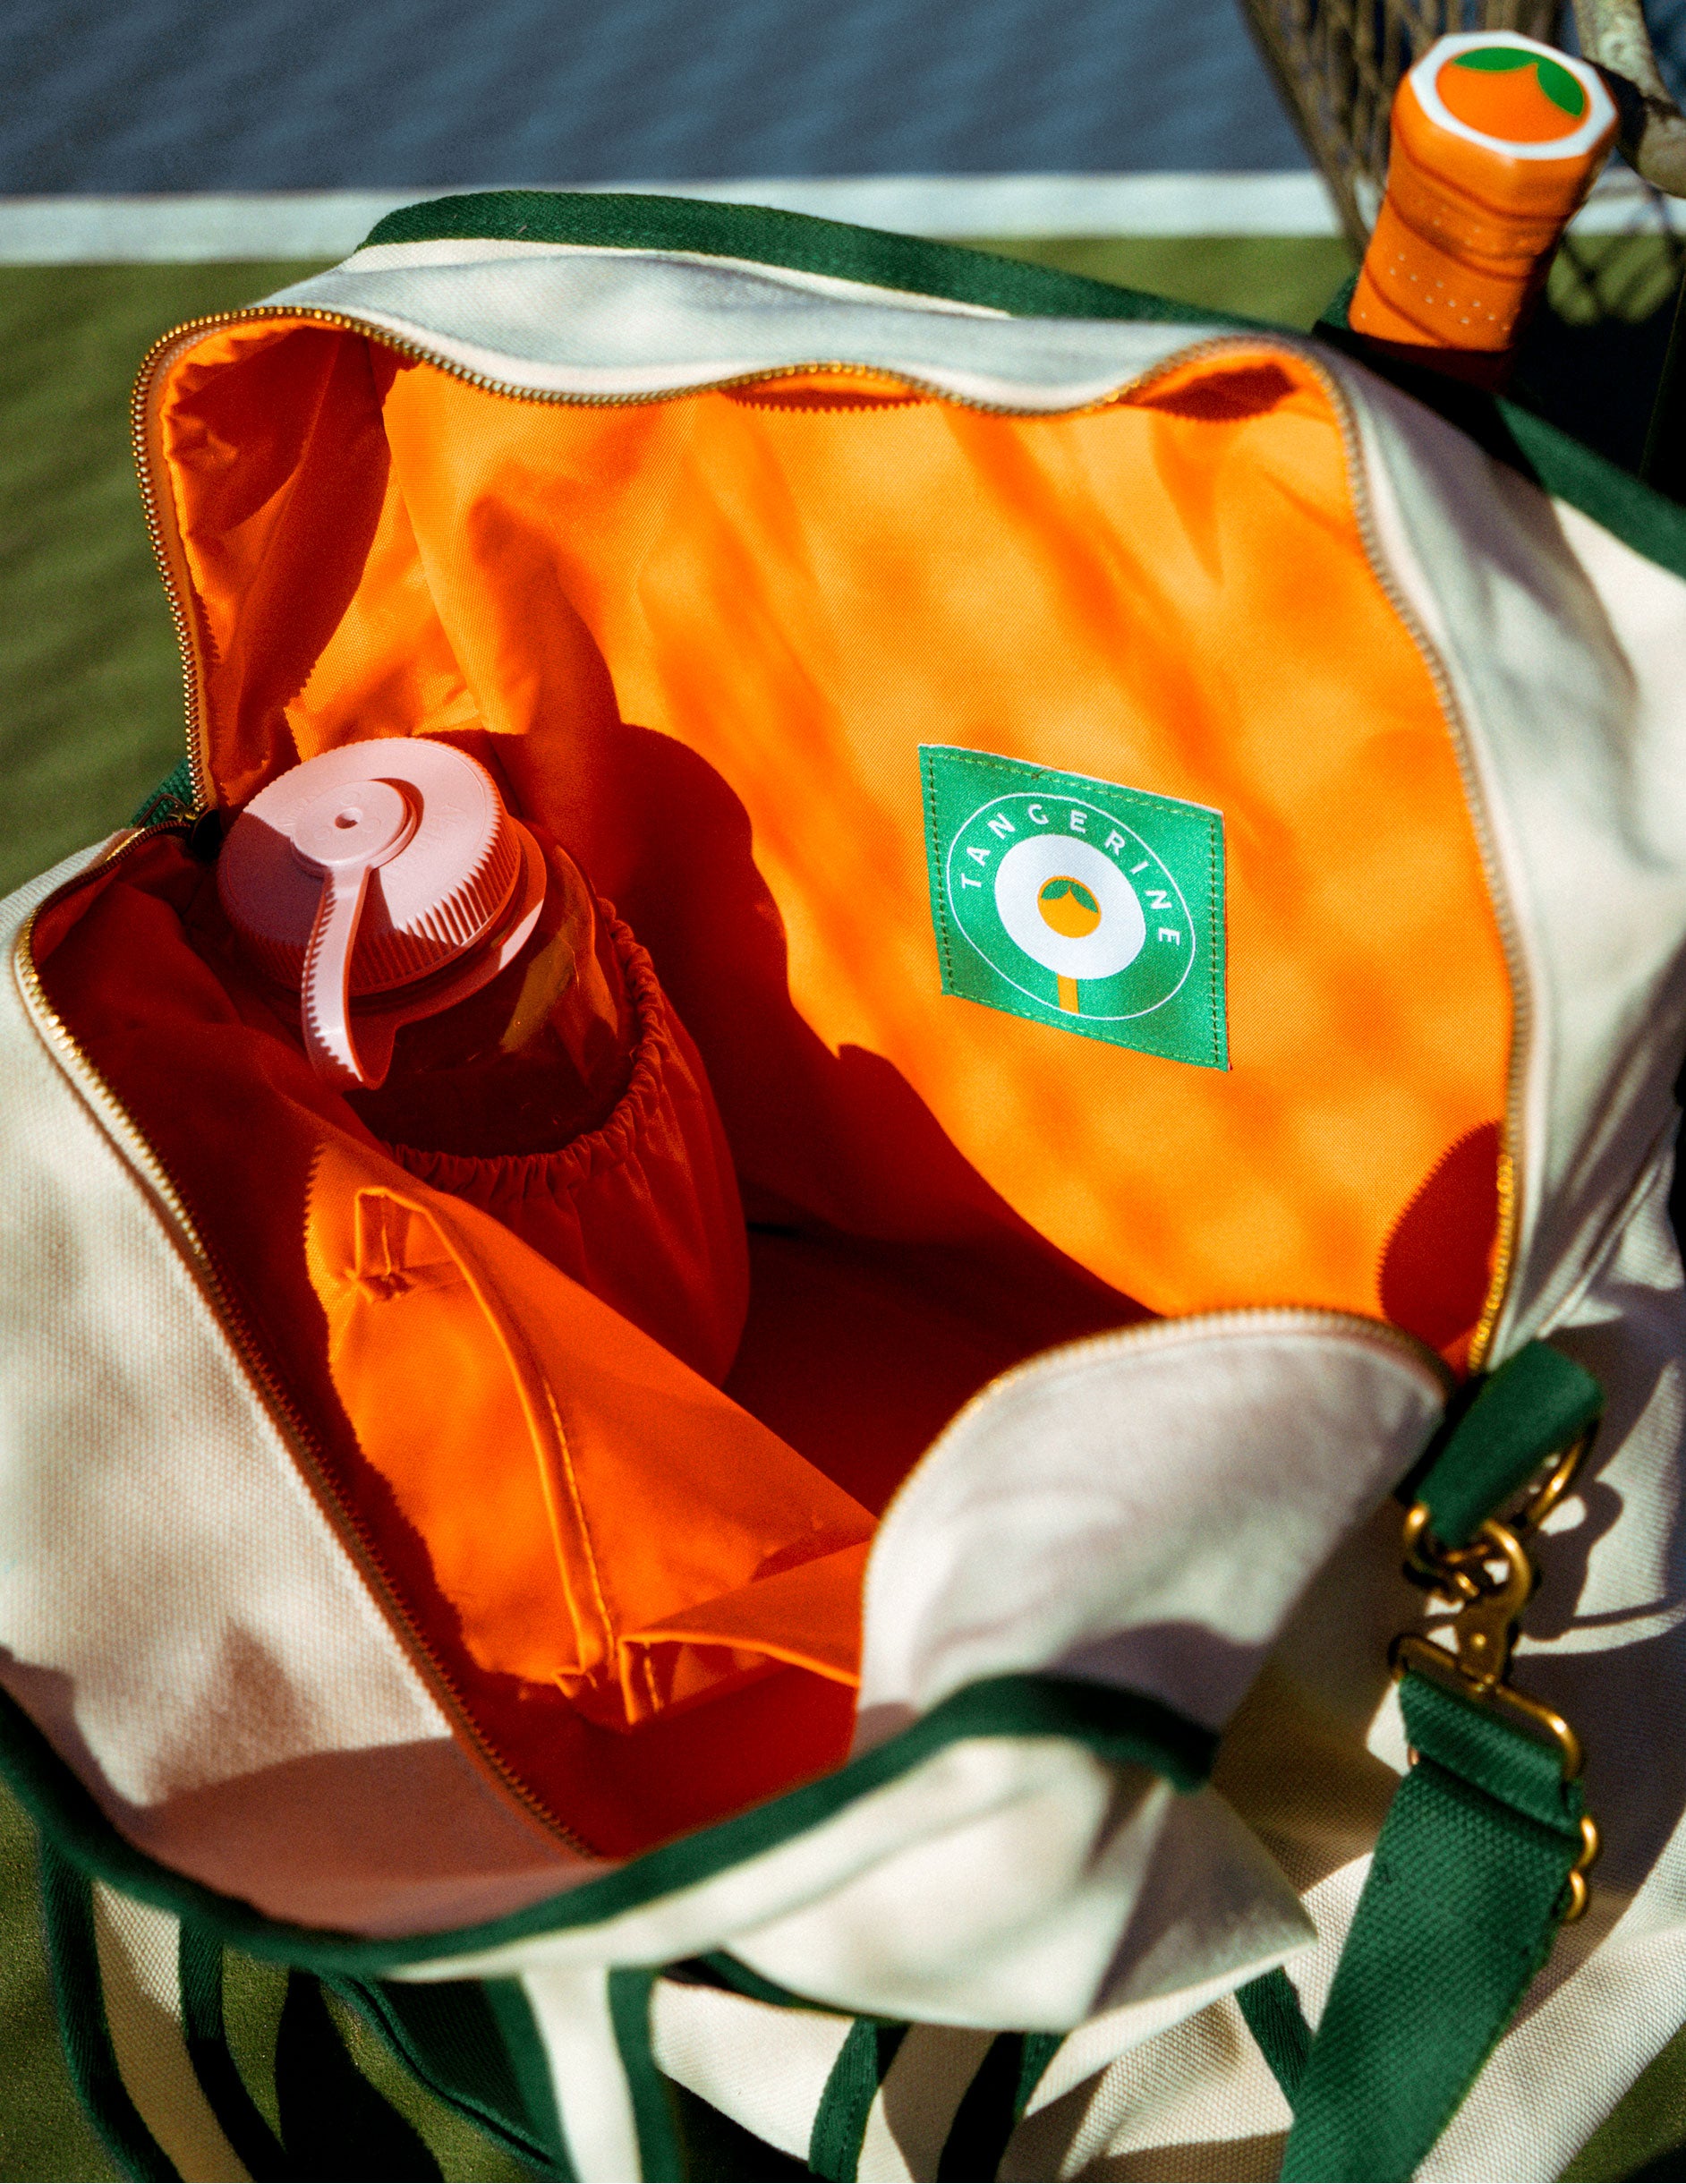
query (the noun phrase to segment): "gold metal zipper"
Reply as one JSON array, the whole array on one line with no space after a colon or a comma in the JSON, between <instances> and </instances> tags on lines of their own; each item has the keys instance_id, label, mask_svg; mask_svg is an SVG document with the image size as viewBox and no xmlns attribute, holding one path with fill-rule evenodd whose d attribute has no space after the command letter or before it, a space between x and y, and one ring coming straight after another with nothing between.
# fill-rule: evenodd
<instances>
[{"instance_id":1,"label":"gold metal zipper","mask_svg":"<svg viewBox=\"0 0 1686 2184\"><path fill-rule=\"evenodd\" d=\"M311 1493L395 1631L401 1636L437 1703L482 1768L544 1830L580 1856L599 1856L523 1782L482 1734L452 1675L402 1600L398 1589L370 1533L332 1487L319 1438L278 1379L239 1301L227 1288L175 1182L148 1140L48 1000L33 951L34 932L40 916L143 845L166 833L185 832L185 823L176 820L124 832L91 863L45 898L23 920L13 946L13 971L31 1020L65 1073L144 1181L191 1275L228 1343L239 1369L275 1425Z\"/></svg>"},{"instance_id":2,"label":"gold metal zipper","mask_svg":"<svg viewBox=\"0 0 1686 2184\"><path fill-rule=\"evenodd\" d=\"M1484 1365L1510 1289L1520 1220L1518 1156L1523 1135L1528 1049L1533 1018L1532 990L1475 758L1469 729L1441 657L1382 552L1367 490L1360 432L1347 391L1318 359L1305 358L1329 394L1342 432L1351 497L1367 562L1429 672L1452 740L1506 968L1511 1002L1511 1037L1497 1173L1498 1214L1494 1267L1466 1360L1472 1373Z\"/></svg>"},{"instance_id":3,"label":"gold metal zipper","mask_svg":"<svg viewBox=\"0 0 1686 2184\"><path fill-rule=\"evenodd\" d=\"M156 342L144 358L132 391L130 415L131 443L144 522L178 644L183 679L188 759L196 812L204 813L214 803L209 767L201 752L200 706L202 686L195 630L178 579L176 560L168 549L175 540L173 515L167 540L152 456L152 395L158 374L166 362L203 332L232 321L237 314L223 314L186 322Z\"/></svg>"},{"instance_id":4,"label":"gold metal zipper","mask_svg":"<svg viewBox=\"0 0 1686 2184\"><path fill-rule=\"evenodd\" d=\"M189 762L197 810L203 812L217 801L209 764L196 636L172 547L177 543L174 516L160 496L154 464L154 396L163 368L177 355L221 328L272 320L291 320L349 332L502 399L560 406L594 408L639 406L792 379L817 376L898 382L915 394L981 414L1012 417L1086 415L1115 405L1171 371L1225 350L1260 346L1258 339L1224 335L1197 342L1093 401L1051 413L961 394L901 371L842 361L822 361L770 367L664 389L626 393L584 393L539 388L492 377L350 315L319 307L262 304L188 320L160 337L143 357L131 398L131 439L144 519L182 653Z\"/></svg>"},{"instance_id":5,"label":"gold metal zipper","mask_svg":"<svg viewBox=\"0 0 1686 2184\"><path fill-rule=\"evenodd\" d=\"M1435 1378L1446 1396L1455 1387L1455 1377L1441 1354L1408 1331L1384 1320L1330 1308L1290 1305L1260 1305L1226 1308L1205 1313L1150 1318L1044 1350L999 1374L966 1402L941 1429L938 1439L945 1439L975 1412L993 1403L1004 1392L1059 1375L1070 1367L1119 1354L1197 1343L1209 1335L1274 1327L1285 1332L1322 1332L1361 1339L1375 1347L1392 1350ZM917 1464L896 1488L877 1522L881 1529L916 1475Z\"/></svg>"}]
</instances>

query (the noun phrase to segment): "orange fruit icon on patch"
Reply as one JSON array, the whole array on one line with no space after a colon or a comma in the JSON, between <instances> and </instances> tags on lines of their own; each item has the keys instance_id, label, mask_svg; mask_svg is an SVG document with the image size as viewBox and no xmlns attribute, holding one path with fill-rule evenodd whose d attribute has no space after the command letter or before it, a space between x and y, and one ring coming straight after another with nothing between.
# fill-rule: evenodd
<instances>
[{"instance_id":1,"label":"orange fruit icon on patch","mask_svg":"<svg viewBox=\"0 0 1686 2184\"><path fill-rule=\"evenodd\" d=\"M1422 351L1499 360L1511 350L1541 288L1563 229L1588 194L1617 126L1614 102L1592 67L1535 40L1511 33L1478 32L1442 38L1402 80L1394 101L1387 189L1349 311L1353 328L1374 338Z\"/></svg>"},{"instance_id":2,"label":"orange fruit icon on patch","mask_svg":"<svg viewBox=\"0 0 1686 2184\"><path fill-rule=\"evenodd\" d=\"M1102 909L1094 895L1083 883L1067 874L1052 876L1040 889L1037 899L1038 914L1051 931L1065 939L1077 940L1087 937L1102 922ZM1075 1013L1078 1007L1077 980L1061 975L1057 979L1060 1007Z\"/></svg>"}]
</instances>

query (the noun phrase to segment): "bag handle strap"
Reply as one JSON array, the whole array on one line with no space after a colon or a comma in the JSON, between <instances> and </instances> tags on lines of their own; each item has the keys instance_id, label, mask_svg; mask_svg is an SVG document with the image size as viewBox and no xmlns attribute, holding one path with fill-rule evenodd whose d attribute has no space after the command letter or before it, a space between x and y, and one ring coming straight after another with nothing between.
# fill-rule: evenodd
<instances>
[{"instance_id":1,"label":"bag handle strap","mask_svg":"<svg viewBox=\"0 0 1686 2184\"><path fill-rule=\"evenodd\" d=\"M1284 2180L1408 2179L1448 2125L1549 1953L1558 1925L1583 1912L1598 1834L1581 1801L1580 1741L1563 1719L1507 1682L1513 1628L1537 1580L1524 1542L1568 1489L1594 1434L1603 1399L1598 1384L1564 1355L1536 1341L1474 1387L1432 1444L1404 1529L1408 1574L1452 1605L1453 1649L1407 1634L1392 1648L1412 1763L1391 1805L1316 2037L1272 2042L1294 2066L1286 2090L1296 2112L1281 2174ZM1292 1995L1284 1979L1263 1994L1242 1991L1243 2009L1273 2024Z\"/></svg>"}]
</instances>

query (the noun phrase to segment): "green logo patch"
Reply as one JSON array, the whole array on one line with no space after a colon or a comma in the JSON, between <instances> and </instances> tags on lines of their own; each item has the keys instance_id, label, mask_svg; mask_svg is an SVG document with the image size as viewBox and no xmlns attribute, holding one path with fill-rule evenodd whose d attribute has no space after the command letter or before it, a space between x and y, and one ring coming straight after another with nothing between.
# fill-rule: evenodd
<instances>
[{"instance_id":1,"label":"green logo patch","mask_svg":"<svg viewBox=\"0 0 1686 2184\"><path fill-rule=\"evenodd\" d=\"M949 746L922 746L928 866L943 991L1039 1023L1170 1059L1224 1070L1228 1065L1223 947L1223 850L1222 815L1204 806L985 753Z\"/></svg>"}]
</instances>

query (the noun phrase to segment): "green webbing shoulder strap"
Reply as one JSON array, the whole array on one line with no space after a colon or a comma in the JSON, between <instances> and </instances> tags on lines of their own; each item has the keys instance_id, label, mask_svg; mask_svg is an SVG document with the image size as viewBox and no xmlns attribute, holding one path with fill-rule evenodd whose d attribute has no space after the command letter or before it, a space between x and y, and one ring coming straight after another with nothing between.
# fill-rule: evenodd
<instances>
[{"instance_id":1,"label":"green webbing shoulder strap","mask_svg":"<svg viewBox=\"0 0 1686 2184\"><path fill-rule=\"evenodd\" d=\"M1242 1991L1241 2004L1296 2112L1281 2176L1285 2180L1407 2180L1452 2120L1550 1950L1557 1924L1580 1909L1597 1838L1582 1810L1579 1745L1567 1724L1503 1683L1511 1628L1535 1580L1519 1539L1562 1493L1602 1407L1598 1384L1564 1356L1537 1342L1473 1388L1433 1446L1405 1531L1417 1570L1435 1592L1459 1600L1458 1655L1418 1637L1398 1642L1401 1707L1414 1761L1391 1806L1316 2035L1307 2035L1289 1981L1278 1975ZM1511 1525L1493 1519L1554 1457L1563 1458Z\"/></svg>"}]
</instances>

